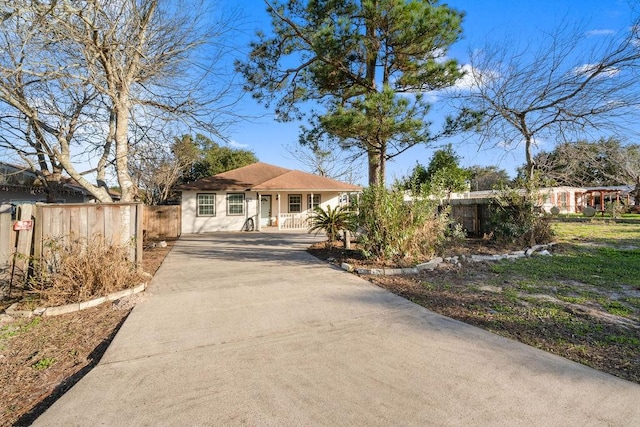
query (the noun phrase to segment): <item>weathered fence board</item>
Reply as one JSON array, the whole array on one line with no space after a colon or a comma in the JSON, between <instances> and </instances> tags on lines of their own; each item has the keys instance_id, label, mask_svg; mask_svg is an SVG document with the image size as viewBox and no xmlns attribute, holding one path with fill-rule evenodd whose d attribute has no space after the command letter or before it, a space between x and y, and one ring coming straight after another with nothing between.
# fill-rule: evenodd
<instances>
[{"instance_id":1,"label":"weathered fence board","mask_svg":"<svg viewBox=\"0 0 640 427\"><path fill-rule=\"evenodd\" d=\"M181 207L178 205L167 205L163 206L144 206L144 237L153 239L160 238L176 238L180 236L181 228Z\"/></svg>"},{"instance_id":2,"label":"weathered fence board","mask_svg":"<svg viewBox=\"0 0 640 427\"><path fill-rule=\"evenodd\" d=\"M1 295L3 286L8 285L10 276L10 269L14 251L15 251L15 233L12 228L12 223L11 212L0 213L0 295Z\"/></svg>"},{"instance_id":3,"label":"weathered fence board","mask_svg":"<svg viewBox=\"0 0 640 427\"><path fill-rule=\"evenodd\" d=\"M28 270L31 257L39 258L46 254L50 242L55 241L61 244L69 243L73 238L88 241L95 239L103 239L108 244L129 247L128 259L140 267L142 260L143 228L143 205L138 203L106 204L85 203L87 204L21 204L16 207L17 220L33 220L33 228L17 232L13 230L14 223L11 212L0 212L0 294L10 281L21 280L21 276Z\"/></svg>"},{"instance_id":4,"label":"weathered fence board","mask_svg":"<svg viewBox=\"0 0 640 427\"><path fill-rule=\"evenodd\" d=\"M490 232L489 221L489 202L482 200L468 199L451 200L451 217L457 222L462 225L469 235L481 236L485 233Z\"/></svg>"},{"instance_id":5,"label":"weathered fence board","mask_svg":"<svg viewBox=\"0 0 640 427\"><path fill-rule=\"evenodd\" d=\"M15 271L21 276L25 277L30 263L30 258L32 254L33 228L19 231L17 240L15 262L14 260ZM32 221L34 213L33 205L29 204L23 204L18 207L18 220L23 221Z\"/></svg>"},{"instance_id":6,"label":"weathered fence board","mask_svg":"<svg viewBox=\"0 0 640 427\"><path fill-rule=\"evenodd\" d=\"M130 247L129 254L129 259L137 264L141 264L142 256L142 215L143 205L138 203L122 204L37 204L35 212L36 224L34 253L40 257L46 250L46 243L54 239L63 243L70 239L79 238L88 240L99 237L103 238L107 244Z\"/></svg>"}]
</instances>

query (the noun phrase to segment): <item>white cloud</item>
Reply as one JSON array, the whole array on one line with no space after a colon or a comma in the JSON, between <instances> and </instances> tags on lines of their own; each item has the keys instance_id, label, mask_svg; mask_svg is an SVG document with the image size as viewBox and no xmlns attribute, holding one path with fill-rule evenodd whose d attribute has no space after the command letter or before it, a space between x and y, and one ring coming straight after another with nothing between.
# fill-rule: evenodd
<instances>
[{"instance_id":1,"label":"white cloud","mask_svg":"<svg viewBox=\"0 0 640 427\"><path fill-rule=\"evenodd\" d=\"M460 67L460 71L465 73L463 77L456 82L455 88L461 90L470 90L477 87L477 82L475 76L480 74L479 70L474 70L470 64L465 64Z\"/></svg>"},{"instance_id":2,"label":"white cloud","mask_svg":"<svg viewBox=\"0 0 640 427\"><path fill-rule=\"evenodd\" d=\"M573 70L576 75L587 74L592 73L596 71L600 64L585 64L578 67ZM619 74L620 70L614 67L610 67L601 71L599 74L600 77L613 77L618 74Z\"/></svg>"},{"instance_id":3,"label":"white cloud","mask_svg":"<svg viewBox=\"0 0 640 427\"><path fill-rule=\"evenodd\" d=\"M241 149L248 148L249 146L249 144L243 144L238 142L234 140L229 140L228 143L228 145L234 148L243 148Z\"/></svg>"},{"instance_id":4,"label":"white cloud","mask_svg":"<svg viewBox=\"0 0 640 427\"><path fill-rule=\"evenodd\" d=\"M585 33L587 37L598 36L607 36L614 35L616 31L609 29L600 29L596 30L592 30L588 31Z\"/></svg>"}]
</instances>

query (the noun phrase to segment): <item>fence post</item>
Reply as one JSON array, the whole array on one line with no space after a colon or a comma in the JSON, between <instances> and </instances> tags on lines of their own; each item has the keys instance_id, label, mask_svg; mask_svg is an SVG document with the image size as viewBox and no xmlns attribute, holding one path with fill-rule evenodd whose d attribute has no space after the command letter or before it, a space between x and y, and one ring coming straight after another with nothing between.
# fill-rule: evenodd
<instances>
[{"instance_id":1,"label":"fence post","mask_svg":"<svg viewBox=\"0 0 640 427\"><path fill-rule=\"evenodd\" d=\"M344 244L344 248L348 250L351 249L351 240L350 231L348 230L344 230L343 232Z\"/></svg>"},{"instance_id":2,"label":"fence post","mask_svg":"<svg viewBox=\"0 0 640 427\"><path fill-rule=\"evenodd\" d=\"M137 269L142 270L143 244L143 233L144 211L144 204L140 203L133 205L136 207L135 224L135 246L136 244L135 253L135 264Z\"/></svg>"},{"instance_id":3,"label":"fence post","mask_svg":"<svg viewBox=\"0 0 640 427\"><path fill-rule=\"evenodd\" d=\"M11 218L11 212L0 212L0 299L2 299L5 294L9 292L10 275L11 269L12 259L14 255L15 245L15 233L12 229Z\"/></svg>"},{"instance_id":4,"label":"fence post","mask_svg":"<svg viewBox=\"0 0 640 427\"><path fill-rule=\"evenodd\" d=\"M25 280L30 261L33 237L33 229L32 227L28 229L18 231L18 236L10 286L11 289L16 271L21 275L21 280ZM34 204L22 204L18 206L19 214L18 221L32 221Z\"/></svg>"}]
</instances>

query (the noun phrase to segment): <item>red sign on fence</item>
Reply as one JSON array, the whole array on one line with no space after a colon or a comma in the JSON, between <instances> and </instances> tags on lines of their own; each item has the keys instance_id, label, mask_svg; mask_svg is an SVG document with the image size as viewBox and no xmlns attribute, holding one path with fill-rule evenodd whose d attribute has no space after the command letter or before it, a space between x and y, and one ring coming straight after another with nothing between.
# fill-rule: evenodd
<instances>
[{"instance_id":1,"label":"red sign on fence","mask_svg":"<svg viewBox=\"0 0 640 427\"><path fill-rule=\"evenodd\" d=\"M32 230L33 228L33 221L31 220L19 220L14 223L13 228L14 231L28 230Z\"/></svg>"}]
</instances>

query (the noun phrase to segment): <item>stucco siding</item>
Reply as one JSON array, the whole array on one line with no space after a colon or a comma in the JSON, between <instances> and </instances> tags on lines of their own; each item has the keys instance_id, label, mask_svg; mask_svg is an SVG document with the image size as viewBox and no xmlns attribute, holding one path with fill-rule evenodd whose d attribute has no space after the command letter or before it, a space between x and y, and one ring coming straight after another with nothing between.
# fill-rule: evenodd
<instances>
[{"instance_id":1,"label":"stucco siding","mask_svg":"<svg viewBox=\"0 0 640 427\"><path fill-rule=\"evenodd\" d=\"M257 192L244 192L245 198L245 211L243 215L227 215L227 195L236 193L216 191L183 191L181 204L182 212L182 234L195 234L211 232L225 232L242 231L248 218L252 218L255 229L258 229L259 207L260 199ZM301 195L301 211L296 213L303 215L310 215L312 211L309 207L309 198L311 194L320 195L320 204L324 209L328 206L334 207L340 204L340 192L329 192L313 193L306 191L293 191L289 192L260 192L260 196L271 196L271 218L276 218L278 214L289 214L289 195ZM198 194L215 194L215 216L202 216L197 214L197 202ZM276 225L274 220L271 225Z\"/></svg>"},{"instance_id":2,"label":"stucco siding","mask_svg":"<svg viewBox=\"0 0 640 427\"><path fill-rule=\"evenodd\" d=\"M255 225L257 210L257 194L253 192L238 193L195 191L183 191L181 204L182 210L182 234L195 234L211 232L238 231L242 230L248 218L252 217ZM197 214L197 200L198 194L215 194L215 216L202 216ZM244 213L240 215L227 215L228 204L227 194L244 194Z\"/></svg>"}]
</instances>

